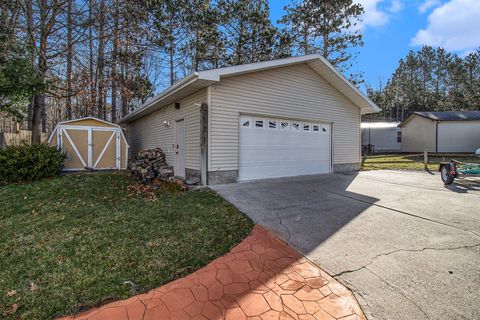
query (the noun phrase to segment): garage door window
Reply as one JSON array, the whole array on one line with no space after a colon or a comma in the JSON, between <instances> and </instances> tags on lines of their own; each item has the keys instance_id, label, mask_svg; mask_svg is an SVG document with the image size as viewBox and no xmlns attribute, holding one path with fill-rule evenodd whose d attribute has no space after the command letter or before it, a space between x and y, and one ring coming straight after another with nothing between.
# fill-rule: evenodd
<instances>
[{"instance_id":1,"label":"garage door window","mask_svg":"<svg viewBox=\"0 0 480 320\"><path fill-rule=\"evenodd\" d=\"M300 130L300 124L295 122L293 122L292 125L292 127L295 132L296 129L296 131Z\"/></svg>"},{"instance_id":2,"label":"garage door window","mask_svg":"<svg viewBox=\"0 0 480 320\"><path fill-rule=\"evenodd\" d=\"M250 127L250 120L245 120L243 121L242 122L242 127Z\"/></svg>"},{"instance_id":3,"label":"garage door window","mask_svg":"<svg viewBox=\"0 0 480 320\"><path fill-rule=\"evenodd\" d=\"M277 122L275 121L269 121L269 128L272 129L276 129L277 127Z\"/></svg>"},{"instance_id":4,"label":"garage door window","mask_svg":"<svg viewBox=\"0 0 480 320\"><path fill-rule=\"evenodd\" d=\"M263 128L264 126L264 124L262 120L256 120L255 123L255 127L259 128Z\"/></svg>"},{"instance_id":5,"label":"garage door window","mask_svg":"<svg viewBox=\"0 0 480 320\"><path fill-rule=\"evenodd\" d=\"M289 122L283 122L282 120L281 125L281 129L284 130L288 130L289 128Z\"/></svg>"},{"instance_id":6,"label":"garage door window","mask_svg":"<svg viewBox=\"0 0 480 320\"><path fill-rule=\"evenodd\" d=\"M313 125L313 130L314 132L318 132L319 130L319 126L317 125Z\"/></svg>"},{"instance_id":7,"label":"garage door window","mask_svg":"<svg viewBox=\"0 0 480 320\"><path fill-rule=\"evenodd\" d=\"M308 124L304 124L303 126L303 130L306 131L310 131L310 125Z\"/></svg>"}]
</instances>

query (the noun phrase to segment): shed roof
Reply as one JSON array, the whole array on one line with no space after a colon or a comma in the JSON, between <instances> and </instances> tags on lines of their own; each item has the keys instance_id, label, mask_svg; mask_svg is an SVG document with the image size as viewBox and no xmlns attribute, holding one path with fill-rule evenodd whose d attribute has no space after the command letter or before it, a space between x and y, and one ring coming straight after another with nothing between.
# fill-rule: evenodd
<instances>
[{"instance_id":1,"label":"shed roof","mask_svg":"<svg viewBox=\"0 0 480 320\"><path fill-rule=\"evenodd\" d=\"M365 95L339 72L335 67L322 56L318 54L307 55L241 65L195 72L174 84L156 96L148 100L140 107L119 121L120 124L129 122L147 115L175 102L201 89L218 82L223 78L244 74L304 63L308 65L320 75L335 88L343 94L361 109L362 114L377 112L381 109Z\"/></svg>"},{"instance_id":2,"label":"shed roof","mask_svg":"<svg viewBox=\"0 0 480 320\"><path fill-rule=\"evenodd\" d=\"M399 124L400 127L404 125L414 117L419 116L435 121L480 121L480 111L453 111L451 112L415 112L405 120Z\"/></svg>"},{"instance_id":3,"label":"shed roof","mask_svg":"<svg viewBox=\"0 0 480 320\"><path fill-rule=\"evenodd\" d=\"M82 124L82 122L89 122L87 123L96 122L100 124L98 125L101 125L113 127L121 127L118 125L95 117L89 116L90 117L79 118L60 122L56 125L75 125Z\"/></svg>"}]
</instances>

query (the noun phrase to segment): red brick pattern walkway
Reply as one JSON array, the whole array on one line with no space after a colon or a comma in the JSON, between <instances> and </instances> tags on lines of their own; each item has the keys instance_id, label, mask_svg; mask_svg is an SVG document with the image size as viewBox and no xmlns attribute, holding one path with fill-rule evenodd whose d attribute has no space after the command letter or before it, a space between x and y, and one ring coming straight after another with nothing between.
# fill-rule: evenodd
<instances>
[{"instance_id":1,"label":"red brick pattern walkway","mask_svg":"<svg viewBox=\"0 0 480 320\"><path fill-rule=\"evenodd\" d=\"M249 236L226 255L215 260L205 267L192 274L146 293L129 299L111 303L76 316L72 316L64 319L99 319L106 320L171 319L220 320L243 319L260 320L295 319L299 320L314 319L330 320L341 319L348 320L365 319L364 315L350 292L330 276L300 255L294 250L261 227L257 225Z\"/></svg>"}]
</instances>

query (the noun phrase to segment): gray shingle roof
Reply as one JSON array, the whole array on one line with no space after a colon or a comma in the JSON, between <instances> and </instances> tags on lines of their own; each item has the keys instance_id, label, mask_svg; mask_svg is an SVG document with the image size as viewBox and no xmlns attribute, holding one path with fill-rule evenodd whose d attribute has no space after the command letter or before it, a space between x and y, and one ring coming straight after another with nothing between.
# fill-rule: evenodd
<instances>
[{"instance_id":1,"label":"gray shingle roof","mask_svg":"<svg viewBox=\"0 0 480 320\"><path fill-rule=\"evenodd\" d=\"M460 121L464 120L469 121L480 120L480 111L454 111L452 112L414 112L414 114L438 121Z\"/></svg>"}]
</instances>

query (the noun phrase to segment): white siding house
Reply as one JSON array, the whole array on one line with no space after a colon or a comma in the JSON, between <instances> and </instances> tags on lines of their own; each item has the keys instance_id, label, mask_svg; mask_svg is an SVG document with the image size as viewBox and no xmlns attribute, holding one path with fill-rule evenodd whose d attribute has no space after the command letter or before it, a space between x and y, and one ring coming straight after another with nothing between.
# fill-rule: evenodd
<instances>
[{"instance_id":1,"label":"white siding house","mask_svg":"<svg viewBox=\"0 0 480 320\"><path fill-rule=\"evenodd\" d=\"M398 127L399 122L361 122L362 142L362 146L371 146L371 150L375 153L390 152L401 152L401 142L402 136L401 128Z\"/></svg>"},{"instance_id":2,"label":"white siding house","mask_svg":"<svg viewBox=\"0 0 480 320\"><path fill-rule=\"evenodd\" d=\"M166 90L120 121L127 126L127 134L132 152L151 147L161 147L167 153L167 162L174 166L176 176L212 184L275 177L357 170L361 160L360 118L362 114L377 112L378 107L349 82L320 55L310 55L197 72L189 76ZM175 161L178 153L185 152L185 169ZM185 137L184 145L178 143L178 136Z\"/></svg>"},{"instance_id":3,"label":"white siding house","mask_svg":"<svg viewBox=\"0 0 480 320\"><path fill-rule=\"evenodd\" d=\"M415 112L399 125L402 129L402 152L423 152L425 151L437 153L472 153L480 147L480 111L471 111L469 112Z\"/></svg>"}]
</instances>

